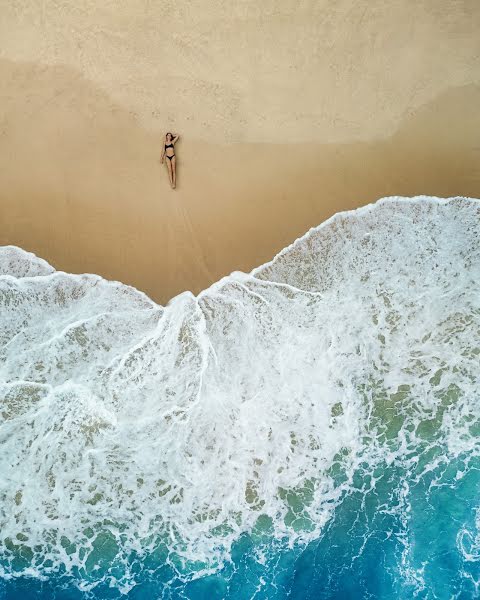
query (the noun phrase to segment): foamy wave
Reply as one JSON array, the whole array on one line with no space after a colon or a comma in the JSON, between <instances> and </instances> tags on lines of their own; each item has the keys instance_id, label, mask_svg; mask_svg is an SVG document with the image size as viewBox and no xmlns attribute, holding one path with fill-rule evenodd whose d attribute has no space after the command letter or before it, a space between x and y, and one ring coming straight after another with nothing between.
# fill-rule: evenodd
<instances>
[{"instance_id":1,"label":"foamy wave","mask_svg":"<svg viewBox=\"0 0 480 600\"><path fill-rule=\"evenodd\" d=\"M345 495L358 488L358 473L369 477L365 490L376 487L376 468L386 464L419 465L418 478L433 465L463 453L478 456L478 439L472 432L479 415L480 293L480 202L464 198L390 198L348 213L341 213L306 234L266 264L248 274L234 272L195 297L187 291L162 308L133 288L95 276L60 273L38 258L15 247L0 248L0 474L0 521L4 575L26 572L41 575L62 568L84 579L117 578L120 564L124 586L135 580L129 556L155 554L168 558L183 578L211 571L228 559L231 545L244 532L289 544L317 537ZM408 517L408 500L397 503L400 524ZM409 574L409 550L406 544L402 569Z\"/></svg>"}]
</instances>

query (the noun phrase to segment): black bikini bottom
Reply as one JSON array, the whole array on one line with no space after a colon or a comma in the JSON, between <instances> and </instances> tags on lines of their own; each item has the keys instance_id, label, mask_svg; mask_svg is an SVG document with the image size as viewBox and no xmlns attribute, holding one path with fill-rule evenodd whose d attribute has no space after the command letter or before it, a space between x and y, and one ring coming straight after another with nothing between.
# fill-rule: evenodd
<instances>
[{"instance_id":1,"label":"black bikini bottom","mask_svg":"<svg viewBox=\"0 0 480 600\"><path fill-rule=\"evenodd\" d=\"M171 160L176 156L174 155L172 156L167 156L165 157Z\"/></svg>"}]
</instances>

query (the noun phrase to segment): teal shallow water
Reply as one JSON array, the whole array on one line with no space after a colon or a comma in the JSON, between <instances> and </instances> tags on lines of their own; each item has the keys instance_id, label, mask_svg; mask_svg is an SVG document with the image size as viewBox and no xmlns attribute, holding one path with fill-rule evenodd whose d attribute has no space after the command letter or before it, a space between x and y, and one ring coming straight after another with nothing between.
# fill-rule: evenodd
<instances>
[{"instance_id":1,"label":"teal shallow water","mask_svg":"<svg viewBox=\"0 0 480 600\"><path fill-rule=\"evenodd\" d=\"M480 570L478 521L473 507L477 506L479 486L478 461L461 480L447 475L465 467L462 460L446 469L435 491L429 490L434 475L413 486L407 498L399 499L399 487L406 484L402 473L386 470L382 478L381 493L354 493L342 503L320 539L302 548L287 550L278 548L266 553L265 560L259 563L255 551L255 543L249 535L244 535L234 546L230 565L214 575L200 578L188 583L175 578L175 570L151 560L152 572L144 575L126 597L142 599L153 598L231 599L260 598L330 599L339 598L478 598ZM82 593L66 578L57 575L42 583L28 578L2 584L3 598L124 598L117 589L101 585L89 594ZM408 517L391 514L384 506L392 504L392 496L399 504L408 503ZM149 558L141 558L143 566L150 566Z\"/></svg>"},{"instance_id":2,"label":"teal shallow water","mask_svg":"<svg viewBox=\"0 0 480 600\"><path fill-rule=\"evenodd\" d=\"M195 298L186 292L162 308L134 289L93 275L60 274L42 260L14 247L0 248L0 576L0 598L239 598L475 598L480 596L480 496L479 491L480 371L480 204L477 200L421 198L388 199L350 213L342 213L308 234L251 274L233 273Z\"/></svg>"}]
</instances>

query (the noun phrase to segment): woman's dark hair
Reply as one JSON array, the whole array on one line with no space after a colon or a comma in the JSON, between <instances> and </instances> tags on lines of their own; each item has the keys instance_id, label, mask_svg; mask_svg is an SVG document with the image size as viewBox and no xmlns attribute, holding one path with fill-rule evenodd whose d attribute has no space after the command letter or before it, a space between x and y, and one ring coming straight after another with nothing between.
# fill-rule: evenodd
<instances>
[{"instance_id":1,"label":"woman's dark hair","mask_svg":"<svg viewBox=\"0 0 480 600\"><path fill-rule=\"evenodd\" d=\"M169 134L171 137L172 140L173 138L174 137L172 133L168 132L166 134L166 138Z\"/></svg>"}]
</instances>

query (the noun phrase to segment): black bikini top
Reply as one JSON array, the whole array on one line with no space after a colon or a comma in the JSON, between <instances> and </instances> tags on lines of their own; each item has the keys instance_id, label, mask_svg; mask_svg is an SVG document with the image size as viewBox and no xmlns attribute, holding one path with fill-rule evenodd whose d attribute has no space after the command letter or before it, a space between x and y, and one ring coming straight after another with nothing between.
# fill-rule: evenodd
<instances>
[{"instance_id":1,"label":"black bikini top","mask_svg":"<svg viewBox=\"0 0 480 600\"><path fill-rule=\"evenodd\" d=\"M173 144L168 144L170 145L165 145L165 148L172 147L173 148L174 147Z\"/></svg>"}]
</instances>

